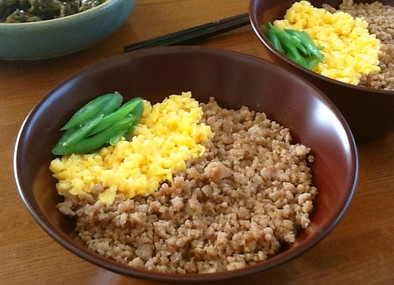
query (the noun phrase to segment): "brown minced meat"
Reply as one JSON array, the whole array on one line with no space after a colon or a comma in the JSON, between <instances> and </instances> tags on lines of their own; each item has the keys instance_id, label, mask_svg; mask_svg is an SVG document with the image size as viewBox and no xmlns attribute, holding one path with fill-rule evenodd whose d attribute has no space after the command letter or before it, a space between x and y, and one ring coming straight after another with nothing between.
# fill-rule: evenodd
<instances>
[{"instance_id":1,"label":"brown minced meat","mask_svg":"<svg viewBox=\"0 0 394 285\"><path fill-rule=\"evenodd\" d=\"M358 5L351 0L344 0L342 4L339 7L339 11L347 12L353 16L362 18L369 23L368 28L370 33L376 35L377 39L379 39L381 44L379 58L379 66L381 70L379 73L364 75L362 76L358 85L375 89L394 90L394 11L394 7L377 2L369 4L359 3ZM327 5L324 7L331 12L335 12L335 9Z\"/></svg>"},{"instance_id":2,"label":"brown minced meat","mask_svg":"<svg viewBox=\"0 0 394 285\"><path fill-rule=\"evenodd\" d=\"M188 162L185 172L176 173L172 184L164 183L153 195L128 199L118 194L113 205L105 206L96 197L103 188L97 185L93 194L89 194L82 200L68 195L58 206L61 212L76 219L76 230L81 240L91 249L106 257L133 267L146 269L152 271L170 273L209 273L237 269L269 258L294 242L300 229L308 227L314 199L318 190L311 184L311 174L308 163L314 160L307 146L291 143L291 136L288 129L266 118L266 114L252 111L245 107L236 111L221 108L212 98L208 104L201 104L204 112L203 122L211 126L214 136L212 140L205 144L206 150L202 157Z\"/></svg>"}]
</instances>

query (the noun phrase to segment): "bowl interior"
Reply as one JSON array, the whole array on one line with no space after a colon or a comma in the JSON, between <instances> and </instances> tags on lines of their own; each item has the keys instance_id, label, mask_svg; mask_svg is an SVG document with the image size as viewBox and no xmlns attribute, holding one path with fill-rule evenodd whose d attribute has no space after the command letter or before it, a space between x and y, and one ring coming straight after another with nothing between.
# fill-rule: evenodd
<instances>
[{"instance_id":1,"label":"bowl interior","mask_svg":"<svg viewBox=\"0 0 394 285\"><path fill-rule=\"evenodd\" d=\"M268 62L252 57L233 52L197 47L178 47L156 48L128 53L96 64L82 71L55 88L34 108L25 121L20 131L16 144L14 161L15 177L20 194L28 209L40 225L61 244L74 253L104 268L133 277L165 281L219 280L259 272L273 267L293 258L312 246L327 234L340 219L352 197L357 178L358 165L356 149L352 135L345 121L331 102L315 88L300 78ZM153 102L160 101L170 94L179 94L183 91L190 91L197 100L206 102L210 97L214 97L222 107L239 108L244 105L258 111L264 111L268 117L289 128L295 141L307 145L315 157L312 167L313 180L319 191L315 206L315 211L309 228L301 233L295 245L271 259L244 269L223 273L195 275L167 275L136 270L105 259L88 250L73 239L73 224L71 220L60 214L55 205L62 199L57 194L54 181L48 168L53 157L50 150L59 138L59 129L71 114L86 102L96 96L117 90L126 98L140 96Z\"/></svg>"}]
</instances>

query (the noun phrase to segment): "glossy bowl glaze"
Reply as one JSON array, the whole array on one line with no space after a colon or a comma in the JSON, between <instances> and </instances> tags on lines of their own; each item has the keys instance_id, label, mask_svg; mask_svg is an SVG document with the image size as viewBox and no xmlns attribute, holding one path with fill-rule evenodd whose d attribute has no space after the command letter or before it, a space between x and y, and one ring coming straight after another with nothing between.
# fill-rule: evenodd
<instances>
[{"instance_id":1,"label":"glossy bowl glaze","mask_svg":"<svg viewBox=\"0 0 394 285\"><path fill-rule=\"evenodd\" d=\"M93 65L80 72L53 89L29 114L22 125L15 145L14 164L15 179L20 195L31 214L47 233L67 249L86 260L104 268L128 276L172 283L181 282L223 280L247 275L267 270L290 260L303 253L325 237L341 218L349 204L355 189L358 173L358 160L356 147L350 130L339 111L320 91L301 78L269 62L253 57L233 52L207 48L185 46L156 48L127 53ZM68 117L86 102L97 96L115 90L128 99L137 95L154 102L162 101L166 96L184 91L192 91L193 97L205 103L212 95L222 107L239 108L244 105L258 111L264 111L268 117L290 128L294 141L307 145L315 157L315 161L311 166L314 184L318 187L319 194L315 203L315 210L308 229L301 232L295 244L285 251L261 263L238 270L212 274L198 274L183 275L154 273L135 269L104 258L75 241L73 232L74 224L70 219L60 214L55 205L62 200L55 189L55 181L49 170L49 163L54 157L50 150L59 138L59 129L66 121Z\"/></svg>"},{"instance_id":2,"label":"glossy bowl glaze","mask_svg":"<svg viewBox=\"0 0 394 285\"><path fill-rule=\"evenodd\" d=\"M57 57L73 53L93 45L97 43L108 36L113 32L127 19L135 5L136 0L108 0L102 4L91 9L72 15L61 18L35 22L25 23L0 23L0 59L11 60L36 60Z\"/></svg>"},{"instance_id":3,"label":"glossy bowl glaze","mask_svg":"<svg viewBox=\"0 0 394 285\"><path fill-rule=\"evenodd\" d=\"M251 0L250 7L250 17L252 28L260 41L267 50L271 60L275 63L303 77L323 91L339 109L347 121L357 142L371 141L381 139L387 136L394 131L394 91L383 90L379 90L351 85L334 80L311 71L295 63L279 52L271 45L265 33L261 28L262 24L283 18L287 9L291 7L295 0ZM338 7L342 0L311 0L310 3L316 7L320 7L324 4L329 4L334 7ZM388 5L394 5L394 0L382 0L378 2ZM375 1L370 0L364 1L354 0L355 3L371 3Z\"/></svg>"}]
</instances>

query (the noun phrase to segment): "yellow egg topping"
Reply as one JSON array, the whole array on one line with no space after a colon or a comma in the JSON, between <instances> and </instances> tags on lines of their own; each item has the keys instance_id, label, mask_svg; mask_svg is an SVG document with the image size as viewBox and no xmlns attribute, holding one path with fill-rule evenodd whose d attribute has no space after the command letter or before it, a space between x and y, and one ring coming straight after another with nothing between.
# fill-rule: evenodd
<instances>
[{"instance_id":1,"label":"yellow egg topping","mask_svg":"<svg viewBox=\"0 0 394 285\"><path fill-rule=\"evenodd\" d=\"M201 143L208 141L213 135L210 127L200 122L203 112L198 102L191 97L191 92L180 95L171 95L162 102L152 106L149 102L144 101L144 111L140 121L133 132L134 136L130 141L123 139L114 146L105 147L91 154L74 154L54 159L50 165L50 170L58 181L56 186L59 194L68 193L82 197L87 193L91 192L96 184L102 185L105 190L99 194L99 200L105 204L112 204L117 193L123 193L128 199L138 195L146 196L156 191L161 183L172 180L172 174L176 171L185 170L187 160L200 157L205 149Z\"/></svg>"},{"instance_id":2,"label":"yellow egg topping","mask_svg":"<svg viewBox=\"0 0 394 285\"><path fill-rule=\"evenodd\" d=\"M287 11L283 20L278 20L274 22L274 26L281 29L285 28L306 31L316 45L324 47L321 51L324 55L324 59L315 67L314 71L333 79L352 84L358 84L362 74L376 73L380 71L378 58L380 46L380 42L375 35L369 33L368 29L368 23L360 18L353 18L350 14L342 12L331 13L322 8L315 8L307 1L301 1L293 4Z\"/></svg>"}]
</instances>

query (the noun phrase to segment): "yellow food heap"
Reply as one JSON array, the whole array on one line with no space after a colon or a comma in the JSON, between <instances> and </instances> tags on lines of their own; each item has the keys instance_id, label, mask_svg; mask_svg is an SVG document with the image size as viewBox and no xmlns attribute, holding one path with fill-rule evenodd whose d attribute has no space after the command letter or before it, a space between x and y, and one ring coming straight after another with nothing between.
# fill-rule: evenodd
<instances>
[{"instance_id":1,"label":"yellow food heap","mask_svg":"<svg viewBox=\"0 0 394 285\"><path fill-rule=\"evenodd\" d=\"M380 43L376 37L368 32L368 23L360 18L353 18L350 14L342 12L331 13L322 8L315 8L307 0L294 3L287 11L284 20L278 20L274 22L275 27L306 31L316 45L325 47L321 51L324 55L324 59L313 70L325 76L344 82L357 85L362 74L376 73L380 71L378 58Z\"/></svg>"},{"instance_id":2,"label":"yellow food heap","mask_svg":"<svg viewBox=\"0 0 394 285\"><path fill-rule=\"evenodd\" d=\"M74 154L55 159L51 162L50 167L54 177L58 179L57 188L59 194L69 193L82 197L93 189L95 184L101 184L105 189L99 196L99 200L105 204L112 204L118 192L124 193L126 197L131 198L137 195L148 195L157 190L160 184L167 180L171 182L174 171L180 171L185 169L185 161L192 158L199 158L206 149L200 144L209 140L213 136L210 127L200 122L203 112L198 102L191 97L191 92L180 95L171 95L161 103L153 105L144 100L144 111L140 121L134 131L134 136L131 141L123 139L114 146L105 147L94 153L80 155Z\"/></svg>"}]
</instances>

